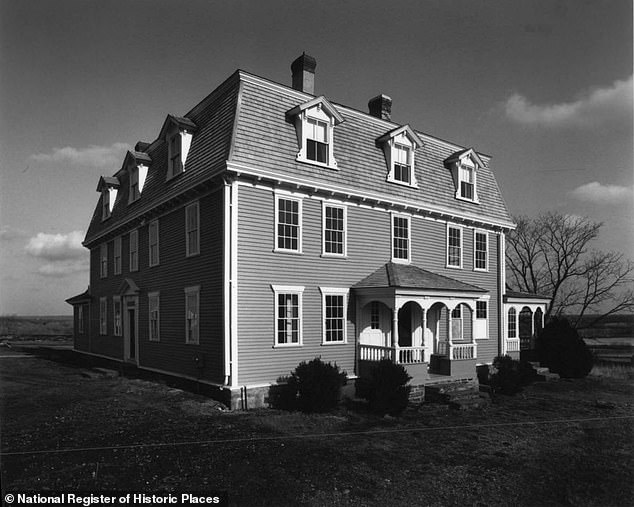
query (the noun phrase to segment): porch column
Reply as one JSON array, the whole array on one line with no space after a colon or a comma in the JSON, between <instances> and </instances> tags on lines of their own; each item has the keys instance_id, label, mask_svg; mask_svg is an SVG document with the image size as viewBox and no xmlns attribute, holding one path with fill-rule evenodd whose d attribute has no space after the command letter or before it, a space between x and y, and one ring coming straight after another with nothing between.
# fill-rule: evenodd
<instances>
[{"instance_id":1,"label":"porch column","mask_svg":"<svg viewBox=\"0 0 634 507\"><path fill-rule=\"evenodd\" d=\"M392 348L396 348L398 341L398 310L396 307L392 312L392 335L391 340L392 344Z\"/></svg>"},{"instance_id":2,"label":"porch column","mask_svg":"<svg viewBox=\"0 0 634 507\"><path fill-rule=\"evenodd\" d=\"M476 343L475 338L476 322L476 318L477 314L476 313L477 309L471 309L470 307L472 324L471 327L471 343Z\"/></svg>"},{"instance_id":3,"label":"porch column","mask_svg":"<svg viewBox=\"0 0 634 507\"><path fill-rule=\"evenodd\" d=\"M451 345L452 343L452 321L453 323L452 315L453 309L449 309L449 307L447 307L448 311L448 330L447 328L448 344Z\"/></svg>"},{"instance_id":4,"label":"porch column","mask_svg":"<svg viewBox=\"0 0 634 507\"><path fill-rule=\"evenodd\" d=\"M422 312L421 319L421 342L419 346L424 346L425 342L426 321L426 315L427 309L423 308L421 308Z\"/></svg>"}]
</instances>

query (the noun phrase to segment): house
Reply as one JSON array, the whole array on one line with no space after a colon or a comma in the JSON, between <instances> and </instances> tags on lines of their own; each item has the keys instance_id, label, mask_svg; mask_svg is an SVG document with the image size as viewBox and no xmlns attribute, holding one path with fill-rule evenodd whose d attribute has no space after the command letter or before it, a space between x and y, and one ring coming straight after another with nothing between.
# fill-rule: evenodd
<instances>
[{"instance_id":1,"label":"house","mask_svg":"<svg viewBox=\"0 0 634 507\"><path fill-rule=\"evenodd\" d=\"M153 143L138 142L113 175L101 177L96 188L100 195L83 245L90 250L90 290L69 300L75 311L74 350L217 386L219 397L235 408L247 399L249 406L265 404L268 390L303 361L319 356L325 361L336 362L353 379L383 356L406 366L415 384L475 378L477 366L490 364L495 356L508 352L518 355L517 323L507 321L511 306L516 312L525 305L521 295L505 295L505 234L514 227L490 166L490 155L428 135L391 119L391 98L382 94L370 100L367 114L314 94L316 61L305 53L293 62L291 87L238 70L183 116L168 115ZM532 309L540 302L529 300Z\"/></svg>"}]
</instances>

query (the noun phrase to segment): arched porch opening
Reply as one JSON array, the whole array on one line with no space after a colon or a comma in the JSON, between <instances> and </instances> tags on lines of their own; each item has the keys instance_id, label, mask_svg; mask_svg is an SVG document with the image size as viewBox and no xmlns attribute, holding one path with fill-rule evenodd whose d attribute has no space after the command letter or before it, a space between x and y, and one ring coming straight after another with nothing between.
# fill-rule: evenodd
<instances>
[{"instance_id":1,"label":"arched porch opening","mask_svg":"<svg viewBox=\"0 0 634 507\"><path fill-rule=\"evenodd\" d=\"M534 335L537 336L540 334L543 329L544 325L544 316L543 312L541 308L537 308L534 313Z\"/></svg>"},{"instance_id":2,"label":"arched porch opening","mask_svg":"<svg viewBox=\"0 0 634 507\"><path fill-rule=\"evenodd\" d=\"M533 315L531 309L524 305L519 314L518 325L518 329L520 341L520 350L528 350L532 348L531 344L533 336Z\"/></svg>"}]
</instances>

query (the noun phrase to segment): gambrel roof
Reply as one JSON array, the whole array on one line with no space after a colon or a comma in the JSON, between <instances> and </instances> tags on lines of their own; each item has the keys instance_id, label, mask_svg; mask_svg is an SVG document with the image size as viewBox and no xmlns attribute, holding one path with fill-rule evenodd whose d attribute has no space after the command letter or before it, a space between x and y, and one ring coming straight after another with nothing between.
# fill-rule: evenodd
<instances>
[{"instance_id":1,"label":"gambrel roof","mask_svg":"<svg viewBox=\"0 0 634 507\"><path fill-rule=\"evenodd\" d=\"M455 199L456 188L451 172L445 162L460 153L465 153L465 147L438 139L414 128L378 118L320 97L316 97L242 71L237 71L183 117L168 115L155 140L141 152L133 152L134 157L143 158L149 167L141 198L128 205L128 185L123 181L110 219L102 223L100 207L98 203L84 243L89 246L124 226L130 229L152 214L153 209L201 185L220 185L223 174L228 172L256 180L267 179L274 182L287 182L295 187L327 192L360 202L386 205L397 204L403 208L441 219L450 218L467 223L501 229L508 229L514 226L495 179L488 165L491 157L472 151L482 163L478 170L478 203ZM337 120L333 128L334 156L338 162L337 170L296 160L298 141L294 123L286 116L289 111L299 111L312 102L326 105ZM417 148L414 170L418 188L392 184L386 181L385 156L376 140L393 131L406 131L423 144ZM184 172L166 182L168 149L165 137L168 127L174 123L194 132Z\"/></svg>"}]
</instances>

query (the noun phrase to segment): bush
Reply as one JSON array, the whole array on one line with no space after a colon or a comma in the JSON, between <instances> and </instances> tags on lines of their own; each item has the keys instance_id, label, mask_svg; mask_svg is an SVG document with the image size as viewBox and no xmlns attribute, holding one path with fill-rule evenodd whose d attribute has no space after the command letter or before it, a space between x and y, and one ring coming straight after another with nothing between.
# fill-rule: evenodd
<instances>
[{"instance_id":1,"label":"bush","mask_svg":"<svg viewBox=\"0 0 634 507\"><path fill-rule=\"evenodd\" d=\"M526 362L522 362L512 359L509 355L495 357L493 364L493 371L488 382L494 392L511 395L520 391L525 386L531 383L536 378L536 372L530 363Z\"/></svg>"},{"instance_id":2,"label":"bush","mask_svg":"<svg viewBox=\"0 0 634 507\"><path fill-rule=\"evenodd\" d=\"M355 386L356 390L356 395L361 398L368 400L370 410L381 415L388 414L394 416L399 414L407 407L411 386L405 385L412 379L402 365L394 364L390 359L383 359L372 369L367 377L362 377L358 379Z\"/></svg>"},{"instance_id":3,"label":"bush","mask_svg":"<svg viewBox=\"0 0 634 507\"><path fill-rule=\"evenodd\" d=\"M553 318L544 328L538 339L539 358L542 365L548 366L551 372L556 373L563 378L582 378L588 375L593 365L592 353L578 333L565 318Z\"/></svg>"},{"instance_id":4,"label":"bush","mask_svg":"<svg viewBox=\"0 0 634 507\"><path fill-rule=\"evenodd\" d=\"M285 394L295 400L295 407L304 412L327 412L333 410L337 405L340 399L342 386L346 384L347 376L345 372L340 372L338 366L322 362L320 358L316 358L309 362L301 362L291 374L287 384L289 392Z\"/></svg>"}]
</instances>

